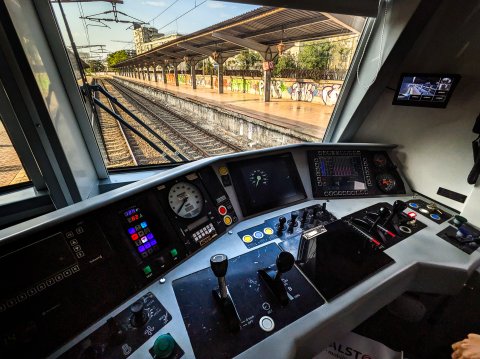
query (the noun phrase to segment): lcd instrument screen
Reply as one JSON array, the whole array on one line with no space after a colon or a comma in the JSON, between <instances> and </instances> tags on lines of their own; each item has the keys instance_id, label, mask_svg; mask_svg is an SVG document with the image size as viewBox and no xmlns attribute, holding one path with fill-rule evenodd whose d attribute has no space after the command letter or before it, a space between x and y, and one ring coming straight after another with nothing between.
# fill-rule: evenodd
<instances>
[{"instance_id":1,"label":"lcd instrument screen","mask_svg":"<svg viewBox=\"0 0 480 359\"><path fill-rule=\"evenodd\" d=\"M296 167L291 154L287 153L278 155L263 157L242 161L228 163L228 166L241 208L245 216L247 216L278 207L306 198L306 194Z\"/></svg>"}]
</instances>

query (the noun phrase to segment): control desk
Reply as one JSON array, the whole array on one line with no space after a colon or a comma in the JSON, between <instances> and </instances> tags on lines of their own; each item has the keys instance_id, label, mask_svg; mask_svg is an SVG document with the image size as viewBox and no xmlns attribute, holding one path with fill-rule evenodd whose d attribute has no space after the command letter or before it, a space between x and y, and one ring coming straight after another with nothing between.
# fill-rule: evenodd
<instances>
[{"instance_id":1,"label":"control desk","mask_svg":"<svg viewBox=\"0 0 480 359\"><path fill-rule=\"evenodd\" d=\"M351 330L382 307L409 290L431 293L455 294L480 263L478 235L474 228L455 222L452 212L413 193L401 173L401 165L395 158L394 146L369 144L302 144L210 158L187 164L72 206L0 231L0 357L123 358L255 358L266 354L273 358L312 358L337 337Z\"/></svg>"}]
</instances>

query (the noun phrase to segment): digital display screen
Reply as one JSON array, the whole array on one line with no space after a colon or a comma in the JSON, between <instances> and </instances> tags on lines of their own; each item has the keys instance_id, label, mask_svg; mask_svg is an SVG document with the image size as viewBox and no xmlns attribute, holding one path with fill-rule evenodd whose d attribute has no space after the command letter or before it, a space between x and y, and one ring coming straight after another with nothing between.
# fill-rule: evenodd
<instances>
[{"instance_id":1,"label":"digital display screen","mask_svg":"<svg viewBox=\"0 0 480 359\"><path fill-rule=\"evenodd\" d=\"M362 161L361 156L329 156L327 157L318 157L314 159L316 173L319 175L320 179L318 183L325 191L352 190L367 190L366 181L362 166Z\"/></svg>"},{"instance_id":2,"label":"digital display screen","mask_svg":"<svg viewBox=\"0 0 480 359\"><path fill-rule=\"evenodd\" d=\"M287 153L274 156L269 156L229 163L228 166L241 208L245 217L254 214L270 209L281 206L306 198L306 194L296 167L291 154Z\"/></svg>"},{"instance_id":3,"label":"digital display screen","mask_svg":"<svg viewBox=\"0 0 480 359\"><path fill-rule=\"evenodd\" d=\"M77 260L68 245L62 233L58 233L54 235L0 258L0 281L2 284L2 294L6 295L10 295L22 289L30 287L37 283L58 273L76 264ZM24 265L28 262L28 266Z\"/></svg>"},{"instance_id":4,"label":"digital display screen","mask_svg":"<svg viewBox=\"0 0 480 359\"><path fill-rule=\"evenodd\" d=\"M123 217L126 219L128 235L137 252L138 252L141 257L146 258L155 252L158 251L159 247L156 239L151 231L145 218L141 212L140 208L135 206L123 211Z\"/></svg>"},{"instance_id":5,"label":"digital display screen","mask_svg":"<svg viewBox=\"0 0 480 359\"><path fill-rule=\"evenodd\" d=\"M460 75L446 74L402 74L401 78L394 97L393 104L401 105L416 106L430 107L445 108L454 89L460 78Z\"/></svg>"}]
</instances>

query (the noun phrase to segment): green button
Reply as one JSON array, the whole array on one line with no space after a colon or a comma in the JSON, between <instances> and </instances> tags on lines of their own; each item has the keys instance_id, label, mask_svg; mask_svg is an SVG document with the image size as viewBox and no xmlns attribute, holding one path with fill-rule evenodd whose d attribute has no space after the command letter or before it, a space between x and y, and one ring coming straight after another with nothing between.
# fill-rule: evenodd
<instances>
[{"instance_id":1,"label":"green button","mask_svg":"<svg viewBox=\"0 0 480 359\"><path fill-rule=\"evenodd\" d=\"M148 274L152 273L152 270L150 266L147 266L143 268L144 274L146 275L150 275Z\"/></svg>"},{"instance_id":2,"label":"green button","mask_svg":"<svg viewBox=\"0 0 480 359\"><path fill-rule=\"evenodd\" d=\"M168 358L172 353L174 349L175 345L175 341L171 335L169 334L165 334L161 335L156 339L153 347L153 351L155 355L155 358Z\"/></svg>"},{"instance_id":3,"label":"green button","mask_svg":"<svg viewBox=\"0 0 480 359\"><path fill-rule=\"evenodd\" d=\"M178 254L178 252L175 248L170 251L170 252L172 256L172 257L176 257Z\"/></svg>"}]
</instances>

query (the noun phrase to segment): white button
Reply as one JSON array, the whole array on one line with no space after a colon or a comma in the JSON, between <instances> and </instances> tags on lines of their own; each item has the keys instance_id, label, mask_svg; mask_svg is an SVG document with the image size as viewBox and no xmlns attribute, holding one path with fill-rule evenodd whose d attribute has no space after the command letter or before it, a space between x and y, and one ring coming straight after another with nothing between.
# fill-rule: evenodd
<instances>
[{"instance_id":1,"label":"white button","mask_svg":"<svg viewBox=\"0 0 480 359\"><path fill-rule=\"evenodd\" d=\"M267 332L269 332L273 330L275 326L275 324L272 318L268 316L264 316L260 318L259 323L261 329Z\"/></svg>"}]
</instances>

